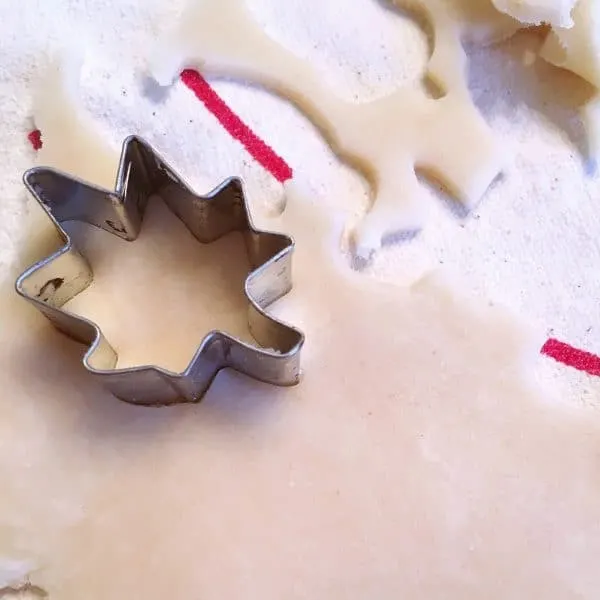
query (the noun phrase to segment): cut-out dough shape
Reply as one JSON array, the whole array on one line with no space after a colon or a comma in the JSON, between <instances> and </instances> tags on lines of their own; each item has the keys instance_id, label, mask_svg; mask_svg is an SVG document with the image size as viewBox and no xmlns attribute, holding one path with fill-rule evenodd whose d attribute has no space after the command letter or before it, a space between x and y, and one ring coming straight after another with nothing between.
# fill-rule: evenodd
<instances>
[{"instance_id":1,"label":"cut-out dough shape","mask_svg":"<svg viewBox=\"0 0 600 600\"><path fill-rule=\"evenodd\" d=\"M357 254L368 257L379 246L383 237L396 231L420 229L425 221L422 191L415 175L415 167L421 168L445 184L452 194L470 208L478 201L501 168L501 153L489 129L469 97L465 68L466 57L460 39L467 32L476 38L504 35L514 30L514 20L498 14L490 3L477 3L477 8L467 8L468 2L429 1L425 7L411 2L411 8L424 12L434 32L435 46L425 74L446 93L441 99L432 99L418 86L405 87L384 98L363 104L353 104L337 97L313 67L269 38L253 20L242 0L207 0L190 4L176 29L161 42L151 62L152 74L161 85L169 85L184 67L196 66L209 75L225 75L260 84L291 101L309 116L339 156L365 173L374 188L375 198L371 210L358 227L356 234Z\"/></svg>"}]
</instances>

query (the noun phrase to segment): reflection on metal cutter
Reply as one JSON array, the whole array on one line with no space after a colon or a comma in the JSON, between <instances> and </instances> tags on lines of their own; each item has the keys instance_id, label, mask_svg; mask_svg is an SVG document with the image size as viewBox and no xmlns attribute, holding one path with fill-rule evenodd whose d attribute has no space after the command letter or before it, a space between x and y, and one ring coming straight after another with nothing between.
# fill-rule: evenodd
<instances>
[{"instance_id":1,"label":"reflection on metal cutter","mask_svg":"<svg viewBox=\"0 0 600 600\"><path fill-rule=\"evenodd\" d=\"M264 310L291 289L291 258L295 244L289 236L255 229L250 217L241 182L238 178L230 178L207 196L198 196L182 181L144 140L132 135L124 141L114 192L102 189L50 168L37 167L25 172L24 183L47 212L65 244L59 250L30 267L17 279L16 290L46 316L60 331L89 346L82 360L85 368L119 399L141 405L161 405L200 400L219 371L224 368L231 368L258 380L284 387L298 383L300 354L305 338L300 331L268 315ZM90 285L94 275L85 258L78 252L62 225L68 221L79 221L91 224L126 240L133 241L138 237L149 197L158 194L200 243L209 243L233 231L243 233L251 269L245 281L245 292L249 302L248 320L250 332L257 343L255 347L220 331L212 331L204 337L185 370L178 374L153 365L118 369L117 355L96 324L61 308L71 299Z\"/></svg>"}]
</instances>

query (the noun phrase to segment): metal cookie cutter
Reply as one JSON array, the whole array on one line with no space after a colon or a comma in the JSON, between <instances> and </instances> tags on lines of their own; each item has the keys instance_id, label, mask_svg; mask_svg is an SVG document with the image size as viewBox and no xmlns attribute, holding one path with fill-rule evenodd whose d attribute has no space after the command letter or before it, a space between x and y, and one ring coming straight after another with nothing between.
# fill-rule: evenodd
<instances>
[{"instance_id":1,"label":"metal cookie cutter","mask_svg":"<svg viewBox=\"0 0 600 600\"><path fill-rule=\"evenodd\" d=\"M65 245L29 268L16 280L16 291L35 306L63 333L89 346L83 358L84 367L120 400L142 405L161 405L200 400L220 369L229 367L258 380L281 386L295 385L299 380L299 361L304 339L303 333L266 314L265 308L291 290L291 258L295 242L286 235L261 231L253 228L240 179L230 178L206 197L195 195L144 140L132 135L124 141L114 192L102 189L50 168L36 167L24 174L25 185L47 212ZM209 243L233 231L243 232L251 269L245 281L245 292L249 302L249 330L259 346L253 346L219 331L212 331L204 337L186 369L179 374L152 365L118 369L117 355L96 324L61 308L71 299L90 285L93 275L89 264L73 245L62 224L74 220L88 223L132 242L138 237L149 196L158 194L200 243Z\"/></svg>"}]
</instances>

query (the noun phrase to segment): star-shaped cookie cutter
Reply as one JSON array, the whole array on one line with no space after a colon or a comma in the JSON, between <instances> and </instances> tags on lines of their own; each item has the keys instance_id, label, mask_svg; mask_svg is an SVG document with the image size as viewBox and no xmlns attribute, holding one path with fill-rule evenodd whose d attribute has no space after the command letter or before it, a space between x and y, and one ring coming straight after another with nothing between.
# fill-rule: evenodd
<instances>
[{"instance_id":1,"label":"star-shaped cookie cutter","mask_svg":"<svg viewBox=\"0 0 600 600\"><path fill-rule=\"evenodd\" d=\"M141 405L158 405L199 401L221 368L231 368L258 380L280 386L298 384L300 353L305 338L300 331L268 315L265 310L292 288L291 259L294 248L293 239L286 235L258 230L253 226L240 179L231 177L206 196L197 196L147 143L135 135L124 140L114 192L91 185L59 171L44 167L32 168L23 175L25 185L48 214L64 244L59 250L28 268L16 281L16 291L46 316L58 330L89 346L82 360L85 368L119 399ZM243 233L251 269L245 281L245 293L249 302L248 320L250 333L259 345L253 346L220 331L212 331L204 337L185 370L175 373L154 365L117 368L117 354L94 322L61 308L71 299L90 285L94 276L87 261L74 246L62 223L80 220L129 241L138 238L149 197L157 194L200 243L209 243L233 231Z\"/></svg>"}]
</instances>

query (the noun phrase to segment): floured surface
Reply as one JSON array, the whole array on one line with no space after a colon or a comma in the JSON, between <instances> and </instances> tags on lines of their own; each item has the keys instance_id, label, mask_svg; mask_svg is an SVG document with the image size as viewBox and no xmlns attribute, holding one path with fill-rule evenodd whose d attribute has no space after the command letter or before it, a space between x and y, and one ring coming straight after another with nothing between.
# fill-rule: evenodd
<instances>
[{"instance_id":1,"label":"floured surface","mask_svg":"<svg viewBox=\"0 0 600 600\"><path fill-rule=\"evenodd\" d=\"M600 280L595 276L600 260L598 205L600 178L590 173L582 156L586 148L585 135L576 111L590 96L589 86L567 71L555 69L540 59L528 67L522 61L528 52L537 53L542 42L540 37L522 32L490 55L483 51L472 52L469 67L472 93L479 109L507 149L510 161L503 177L492 186L485 199L470 215L457 218L454 206L440 202L435 190L428 194L428 204L433 213L429 226L415 239L398 247L384 248L375 259L370 272L389 280L410 282L433 269L443 269L458 288L472 290L478 297L509 306L532 323L537 323L547 334L592 352L600 353L600 309L596 299L600 297ZM544 378L550 378L574 403L584 401L600 405L598 379L550 364Z\"/></svg>"},{"instance_id":2,"label":"floured surface","mask_svg":"<svg viewBox=\"0 0 600 600\"><path fill-rule=\"evenodd\" d=\"M0 555L30 565L27 577L54 597L68 600L125 597L282 598L381 597L468 598L540 595L545 598L592 597L600 583L597 562L600 551L600 420L594 412L568 408L533 393L522 374L535 358L538 342L499 310L462 303L430 279L409 290L371 282L350 271L336 255L337 232L327 213L304 200L302 190L291 189L287 211L278 219L259 218L258 226L288 231L297 239L294 291L276 306L276 314L302 328L307 336L302 385L285 390L262 385L231 373L222 373L201 405L153 411L120 403L93 385L79 366L81 348L52 330L44 318L5 290L2 309L12 315L1 331L3 429L2 478ZM207 267L190 262L185 230L156 204L151 205L148 230L162 246L159 261L143 238L133 253L137 274L116 280L102 266L123 256L123 243L97 231L87 244L93 264L99 262L95 284L79 299L77 309L109 328L139 316L134 337L119 344L132 363L145 363L155 350L146 337L163 324L165 308L171 320L162 344L191 352L197 342L188 332L204 323L190 320L206 296L214 297L210 280L192 295L188 292ZM160 281L168 267L174 284L166 293L148 293L148 282ZM70 155L72 173L85 155ZM127 302L144 294L133 315ZM231 245L225 251L233 261L237 250ZM236 273L225 278L235 290Z\"/></svg>"}]
</instances>

